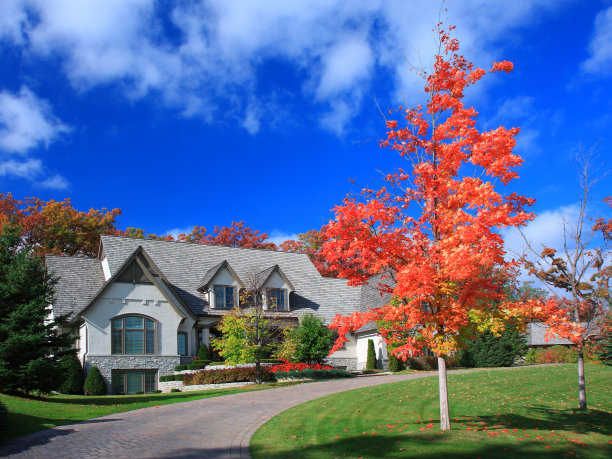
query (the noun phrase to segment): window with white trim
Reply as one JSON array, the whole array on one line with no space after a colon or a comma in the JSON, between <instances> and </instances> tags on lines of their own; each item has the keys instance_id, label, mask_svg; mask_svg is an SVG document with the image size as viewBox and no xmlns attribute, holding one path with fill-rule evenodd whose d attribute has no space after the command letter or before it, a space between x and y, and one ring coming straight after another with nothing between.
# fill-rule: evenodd
<instances>
[{"instance_id":1,"label":"window with white trim","mask_svg":"<svg viewBox=\"0 0 612 459\"><path fill-rule=\"evenodd\" d=\"M286 293L285 289L275 288L271 288L266 291L267 301L267 305L269 310L287 311L286 303L285 299Z\"/></svg>"},{"instance_id":2,"label":"window with white trim","mask_svg":"<svg viewBox=\"0 0 612 459\"><path fill-rule=\"evenodd\" d=\"M214 285L215 301L215 308L226 309L231 309L235 307L234 286Z\"/></svg>"}]
</instances>

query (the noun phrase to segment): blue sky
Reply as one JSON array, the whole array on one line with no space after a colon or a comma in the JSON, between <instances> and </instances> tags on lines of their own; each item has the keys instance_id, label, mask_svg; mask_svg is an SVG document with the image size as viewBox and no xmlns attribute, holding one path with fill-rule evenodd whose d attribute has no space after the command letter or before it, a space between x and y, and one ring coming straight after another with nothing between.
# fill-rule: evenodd
<instances>
[{"instance_id":1,"label":"blue sky","mask_svg":"<svg viewBox=\"0 0 612 459\"><path fill-rule=\"evenodd\" d=\"M422 82L409 69L411 65L429 67L434 50L434 28L441 5L430 1L193 1L189 2L110 0L99 1L7 0L0 2L0 190L18 197L31 196L59 200L70 196L76 208L122 208L119 227L136 226L158 234L188 230L194 225L212 227L242 220L279 241L324 224L331 216L330 209L361 186L380 186L379 171L387 172L401 164L392 153L377 147L385 129L375 99L383 110L423 102ZM487 70L495 60L513 60L515 73L489 76L469 93L467 101L478 109L481 128L522 126L516 150L526 159L513 189L538 200L534 210L541 216L528 230L535 239L553 243L559 238L558 219L575 214L578 188L573 156L581 143L587 149L596 144L603 171L610 168L612 141L612 1L526 0L511 2L476 0L448 0L444 21L455 26L465 56ZM596 200L612 193L609 178L595 189ZM594 213L606 211L603 206L595 205Z\"/></svg>"}]
</instances>

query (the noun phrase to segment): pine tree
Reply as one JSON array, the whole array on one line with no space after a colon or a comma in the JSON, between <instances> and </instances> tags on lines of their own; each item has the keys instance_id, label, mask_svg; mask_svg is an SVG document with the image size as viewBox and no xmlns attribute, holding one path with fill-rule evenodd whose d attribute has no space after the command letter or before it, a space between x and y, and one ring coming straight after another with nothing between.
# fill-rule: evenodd
<instances>
[{"instance_id":1,"label":"pine tree","mask_svg":"<svg viewBox=\"0 0 612 459\"><path fill-rule=\"evenodd\" d=\"M46 273L41 257L35 255L31 247L24 245L17 228L5 225L0 236L0 392L28 392L35 391L48 392L57 388L61 380L60 360L70 346L72 339L68 333L59 333L58 324L66 317L56 317L50 321L50 308L53 298L54 279Z\"/></svg>"}]
</instances>

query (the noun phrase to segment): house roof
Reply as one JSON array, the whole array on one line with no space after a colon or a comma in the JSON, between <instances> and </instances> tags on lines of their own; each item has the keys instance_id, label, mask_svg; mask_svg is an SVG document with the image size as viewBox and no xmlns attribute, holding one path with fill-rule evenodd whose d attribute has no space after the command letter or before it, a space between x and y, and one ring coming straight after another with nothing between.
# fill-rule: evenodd
<instances>
[{"instance_id":1,"label":"house roof","mask_svg":"<svg viewBox=\"0 0 612 459\"><path fill-rule=\"evenodd\" d=\"M558 338L556 335L547 341L545 339L545 335L548 329L544 324L537 322L532 322L528 324L527 331L527 344L530 346L541 346L564 345L570 345L574 344L568 339Z\"/></svg>"},{"instance_id":2,"label":"house roof","mask_svg":"<svg viewBox=\"0 0 612 459\"><path fill-rule=\"evenodd\" d=\"M102 251L107 260L111 276L115 275L139 246L164 276L168 284L186 306L196 315L218 315L224 312L211 310L206 300L206 294L198 289L210 271L220 267L226 261L238 277L244 279L251 273L259 273L277 267L290 282L294 289L290 296L291 312L282 315L298 317L309 311L315 312L329 323L336 314L346 315L360 308L361 288L349 287L346 280L323 278L305 254L176 242L137 239L114 236L101 236ZM100 260L68 257L48 257L48 266L63 278L57 290L58 298L53 307L57 314L68 309L73 312L82 310L93 298L105 282ZM89 269L80 269L81 262ZM79 297L84 292L84 299Z\"/></svg>"},{"instance_id":3,"label":"house roof","mask_svg":"<svg viewBox=\"0 0 612 459\"><path fill-rule=\"evenodd\" d=\"M53 312L56 317L67 314L71 314L72 318L90 302L104 284L105 280L101 264L98 259L52 255L47 255L45 259L47 271L58 279L56 287L56 297L53 303Z\"/></svg>"}]
</instances>

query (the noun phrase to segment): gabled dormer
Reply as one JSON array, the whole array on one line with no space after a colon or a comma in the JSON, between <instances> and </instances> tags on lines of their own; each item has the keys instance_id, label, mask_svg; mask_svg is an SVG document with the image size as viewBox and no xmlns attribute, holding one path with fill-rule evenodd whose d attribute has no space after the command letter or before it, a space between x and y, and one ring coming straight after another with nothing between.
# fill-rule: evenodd
<instances>
[{"instance_id":1,"label":"gabled dormer","mask_svg":"<svg viewBox=\"0 0 612 459\"><path fill-rule=\"evenodd\" d=\"M239 303L239 297L240 289L245 287L245 285L233 269L227 260L224 261L213 267L207 271L198 286L198 290L206 294L211 309L227 310L235 308Z\"/></svg>"},{"instance_id":2,"label":"gabled dormer","mask_svg":"<svg viewBox=\"0 0 612 459\"><path fill-rule=\"evenodd\" d=\"M264 297L264 310L271 311L291 311L290 298L290 293L295 290L289 279L278 265L274 265L258 274L258 278L261 279L261 287Z\"/></svg>"}]
</instances>

